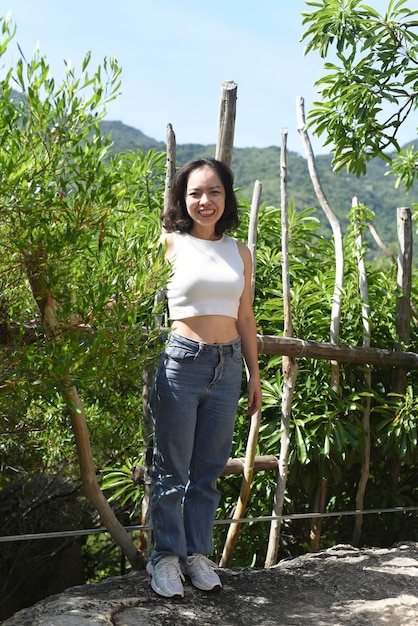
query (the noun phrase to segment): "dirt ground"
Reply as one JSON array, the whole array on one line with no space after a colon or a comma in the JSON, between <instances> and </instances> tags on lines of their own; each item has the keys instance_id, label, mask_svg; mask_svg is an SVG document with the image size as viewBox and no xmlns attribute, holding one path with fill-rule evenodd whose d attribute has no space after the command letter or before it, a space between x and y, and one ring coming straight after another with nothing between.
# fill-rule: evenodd
<instances>
[{"instance_id":1,"label":"dirt ground","mask_svg":"<svg viewBox=\"0 0 418 626\"><path fill-rule=\"evenodd\" d=\"M339 545L320 552L282 561L275 567L268 569L238 568L220 570L224 588L217 594L200 592L187 583L184 598L173 600L160 598L150 589L148 576L144 571L131 573L122 577L113 577L94 584L70 588L61 594L46 599L4 621L2 626L152 626L193 626L274 626L322 626L326 625L341 626L418 626L418 543L403 543L388 549L357 549L347 545Z\"/></svg>"}]
</instances>

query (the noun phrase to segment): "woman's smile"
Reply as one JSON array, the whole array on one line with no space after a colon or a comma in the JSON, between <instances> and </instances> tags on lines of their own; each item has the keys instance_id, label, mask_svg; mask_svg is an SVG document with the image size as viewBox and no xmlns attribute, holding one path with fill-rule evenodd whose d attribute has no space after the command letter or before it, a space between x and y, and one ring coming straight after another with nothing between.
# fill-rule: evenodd
<instances>
[{"instance_id":1,"label":"woman's smile","mask_svg":"<svg viewBox=\"0 0 418 626\"><path fill-rule=\"evenodd\" d=\"M225 190L223 185L219 176L213 168L204 165L203 167L192 171L188 179L185 197L186 208L188 213L194 222L191 234L207 238L212 238L217 221L222 217L225 209Z\"/></svg>"}]
</instances>

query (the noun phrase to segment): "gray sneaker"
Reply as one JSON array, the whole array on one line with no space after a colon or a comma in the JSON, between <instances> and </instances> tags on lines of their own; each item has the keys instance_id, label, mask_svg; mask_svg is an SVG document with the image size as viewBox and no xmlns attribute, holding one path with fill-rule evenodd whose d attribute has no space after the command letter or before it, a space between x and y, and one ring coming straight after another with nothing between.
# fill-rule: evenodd
<instances>
[{"instance_id":1,"label":"gray sneaker","mask_svg":"<svg viewBox=\"0 0 418 626\"><path fill-rule=\"evenodd\" d=\"M200 590L209 591L221 590L222 586L220 579L216 572L214 570L216 564L208 559L207 557L201 554L194 554L188 557L183 569L184 573L190 577L192 584Z\"/></svg>"},{"instance_id":2,"label":"gray sneaker","mask_svg":"<svg viewBox=\"0 0 418 626\"><path fill-rule=\"evenodd\" d=\"M154 565L151 561L147 563L146 569L151 578L151 588L158 594L165 597L184 596L184 591L182 582L185 580L179 564L179 557L172 555L161 557Z\"/></svg>"}]
</instances>

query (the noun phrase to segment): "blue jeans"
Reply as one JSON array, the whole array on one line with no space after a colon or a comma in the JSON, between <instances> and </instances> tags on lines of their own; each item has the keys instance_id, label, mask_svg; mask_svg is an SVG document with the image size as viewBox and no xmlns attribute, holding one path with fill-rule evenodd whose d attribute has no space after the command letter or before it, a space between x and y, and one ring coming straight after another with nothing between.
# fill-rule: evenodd
<instances>
[{"instance_id":1,"label":"blue jeans","mask_svg":"<svg viewBox=\"0 0 418 626\"><path fill-rule=\"evenodd\" d=\"M172 333L159 362L150 398L150 403L154 427L154 446L151 494L151 514L154 536L154 547L151 557L154 562L165 555L178 555L183 562L190 553L209 554L213 552L213 524L219 499L216 483L226 464L230 453L242 377L241 338L229 344L205 344Z\"/></svg>"}]
</instances>

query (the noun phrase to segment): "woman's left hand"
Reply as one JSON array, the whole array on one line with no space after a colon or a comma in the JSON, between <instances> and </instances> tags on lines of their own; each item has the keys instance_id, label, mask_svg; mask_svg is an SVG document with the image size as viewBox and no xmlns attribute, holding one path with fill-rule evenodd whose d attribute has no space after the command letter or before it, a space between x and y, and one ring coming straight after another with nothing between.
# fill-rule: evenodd
<instances>
[{"instance_id":1,"label":"woman's left hand","mask_svg":"<svg viewBox=\"0 0 418 626\"><path fill-rule=\"evenodd\" d=\"M262 401L262 397L261 384L259 380L253 380L251 377L248 382L248 407L245 415L251 416L261 409Z\"/></svg>"}]
</instances>

